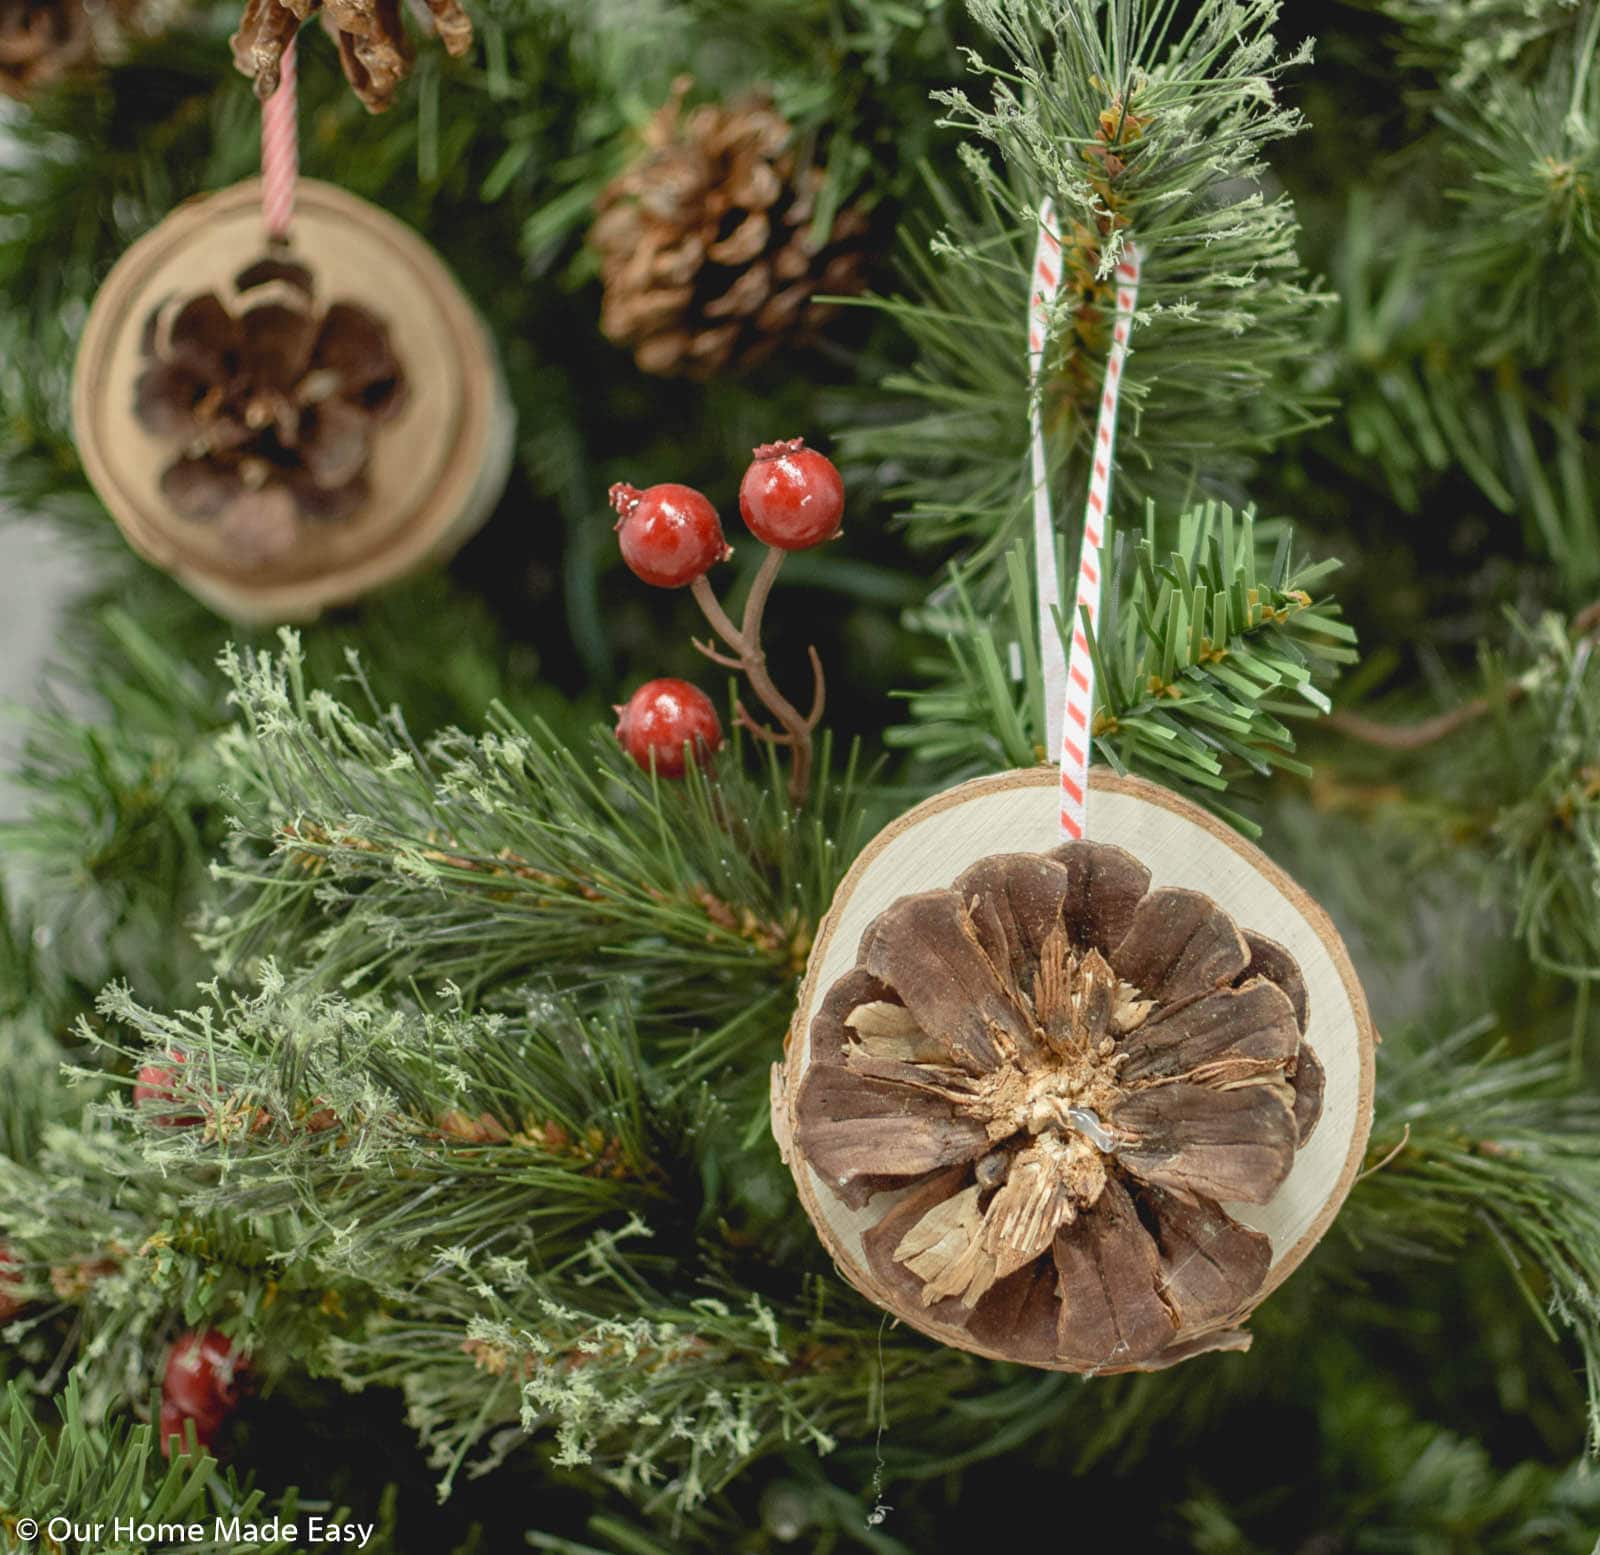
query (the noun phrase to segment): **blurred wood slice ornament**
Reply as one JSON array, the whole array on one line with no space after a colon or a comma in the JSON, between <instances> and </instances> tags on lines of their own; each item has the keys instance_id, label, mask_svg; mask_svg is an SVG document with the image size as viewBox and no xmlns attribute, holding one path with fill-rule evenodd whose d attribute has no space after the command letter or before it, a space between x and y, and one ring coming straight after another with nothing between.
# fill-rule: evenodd
<instances>
[{"instance_id":1,"label":"blurred wood slice ornament","mask_svg":"<svg viewBox=\"0 0 1600 1555\"><path fill-rule=\"evenodd\" d=\"M1060 842L1058 772L1044 767L971 781L912 810L871 842L842 883L815 943L782 1063L773 1070L773 1129L807 1211L844 1278L898 1318L941 1342L1000 1360L1087 1374L1159 1369L1209 1351L1248 1348L1247 1318L1326 1233L1356 1178L1371 1127L1375 1033L1348 954L1327 915L1265 855L1206 812L1157 785L1094 769L1091 842Z\"/></svg>"},{"instance_id":2,"label":"blurred wood slice ornament","mask_svg":"<svg viewBox=\"0 0 1600 1555\"><path fill-rule=\"evenodd\" d=\"M454 553L488 516L509 474L515 421L489 334L441 260L415 233L386 213L336 187L302 179L291 241L269 244L263 235L260 182L252 180L185 203L127 251L95 298L80 341L73 388L74 435L90 480L132 547L222 614L249 624L303 621Z\"/></svg>"}]
</instances>

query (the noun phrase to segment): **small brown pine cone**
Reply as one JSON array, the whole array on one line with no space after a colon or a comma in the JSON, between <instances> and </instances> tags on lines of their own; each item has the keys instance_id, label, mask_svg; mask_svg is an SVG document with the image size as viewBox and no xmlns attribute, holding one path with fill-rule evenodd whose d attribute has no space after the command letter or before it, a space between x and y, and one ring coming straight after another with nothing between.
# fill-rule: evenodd
<instances>
[{"instance_id":1,"label":"small brown pine cone","mask_svg":"<svg viewBox=\"0 0 1600 1555\"><path fill-rule=\"evenodd\" d=\"M83 0L0 0L0 88L13 98L25 98L42 85L81 66L91 55L92 33Z\"/></svg>"},{"instance_id":2,"label":"small brown pine cone","mask_svg":"<svg viewBox=\"0 0 1600 1555\"><path fill-rule=\"evenodd\" d=\"M0 92L22 101L60 77L91 67L106 53L115 51L127 27L146 32L159 31L177 7L165 0L71 0L0 0Z\"/></svg>"},{"instance_id":3,"label":"small brown pine cone","mask_svg":"<svg viewBox=\"0 0 1600 1555\"><path fill-rule=\"evenodd\" d=\"M609 184L599 199L589 240L599 256L604 289L601 328L611 341L633 349L638 367L651 374L702 379L755 365L784 344L805 340L833 312L817 296L857 294L864 286L867 216L858 205L843 209L820 239L811 230L825 174L815 162L801 166L795 129L761 96L683 110L690 82L683 78L648 127L643 155Z\"/></svg>"},{"instance_id":4,"label":"small brown pine cone","mask_svg":"<svg viewBox=\"0 0 1600 1555\"><path fill-rule=\"evenodd\" d=\"M1266 1203L1279 1190L1320 1116L1323 1071L1306 1043L1307 990L1295 961L1281 946L1240 930L1220 906L1194 890L1150 889L1150 871L1116 846L1074 842L1048 855L996 855L973 865L948 890L901 898L865 931L856 966L832 986L811 1028L812 1060L796 1099L794 1147L833 1193L856 1210L887 1204L862 1237L867 1264L891 1311L963 1332L979 1348L1027 1363L1080 1372L1155 1369L1209 1349L1237 1349L1272 1262L1268 1237L1237 1222L1224 1205Z\"/></svg>"},{"instance_id":5,"label":"small brown pine cone","mask_svg":"<svg viewBox=\"0 0 1600 1555\"><path fill-rule=\"evenodd\" d=\"M176 450L162 477L161 488L177 512L190 519L222 523L240 560L259 565L278 558L294 545L301 521L337 521L359 510L368 492L367 473L376 431L403 403L406 382L383 320L352 301L316 304L310 270L290 260L267 257L240 271L226 299L213 292L169 299L152 312L144 329L145 368L135 386L135 411L144 429Z\"/></svg>"},{"instance_id":6,"label":"small brown pine cone","mask_svg":"<svg viewBox=\"0 0 1600 1555\"><path fill-rule=\"evenodd\" d=\"M334 37L344 73L355 94L372 113L382 112L391 106L400 83L411 73L415 50L405 28L400 0L248 0L239 29L231 41L237 69L253 79L258 98L271 97L278 87L282 56L303 22L319 12L325 29ZM469 50L473 37L471 21L457 0L426 0L438 35L450 55L459 57Z\"/></svg>"}]
</instances>

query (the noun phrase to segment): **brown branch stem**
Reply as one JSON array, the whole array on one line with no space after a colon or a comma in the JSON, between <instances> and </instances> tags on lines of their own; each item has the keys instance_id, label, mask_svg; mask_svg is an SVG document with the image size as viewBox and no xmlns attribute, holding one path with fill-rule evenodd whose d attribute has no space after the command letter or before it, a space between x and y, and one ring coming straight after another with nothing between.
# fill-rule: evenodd
<instances>
[{"instance_id":1,"label":"brown branch stem","mask_svg":"<svg viewBox=\"0 0 1600 1555\"><path fill-rule=\"evenodd\" d=\"M1496 699L1478 696L1447 712L1411 724L1389 724L1349 711L1336 711L1327 717L1326 726L1361 742L1388 750L1407 752L1423 749L1444 739L1488 714L1497 707L1515 705L1527 696L1531 688L1520 680L1506 684L1503 695ZM1600 636L1600 602L1596 602L1578 613L1571 621L1571 634L1575 643Z\"/></svg>"},{"instance_id":2,"label":"brown branch stem","mask_svg":"<svg viewBox=\"0 0 1600 1555\"><path fill-rule=\"evenodd\" d=\"M809 791L813 764L813 736L825 701L821 664L814 648L809 651L816 684L811 715L804 715L779 691L768 672L761 634L764 611L787 552L770 546L746 597L741 624L736 626L722 605L705 574L693 580L692 595L715 634L733 650L736 664L763 705L768 709L782 730L781 734L756 723L742 706L738 707L739 723L756 737L774 744L786 745L792 751L788 794L796 806L802 805ZM695 646L715 662L730 663L724 656L698 641Z\"/></svg>"},{"instance_id":3,"label":"brown branch stem","mask_svg":"<svg viewBox=\"0 0 1600 1555\"><path fill-rule=\"evenodd\" d=\"M1385 749L1406 752L1423 749L1445 738L1490 712L1494 704L1484 697L1477 697L1455 709L1411 724L1390 724L1342 709L1327 716L1327 727L1364 743ZM1515 703L1523 693L1521 686L1509 685L1501 705Z\"/></svg>"}]
</instances>

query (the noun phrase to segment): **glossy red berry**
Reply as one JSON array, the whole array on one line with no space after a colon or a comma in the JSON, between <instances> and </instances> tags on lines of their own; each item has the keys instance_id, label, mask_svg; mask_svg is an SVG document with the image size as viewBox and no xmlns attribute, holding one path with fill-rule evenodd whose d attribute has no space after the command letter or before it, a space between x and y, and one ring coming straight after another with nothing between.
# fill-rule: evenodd
<instances>
[{"instance_id":1,"label":"glossy red berry","mask_svg":"<svg viewBox=\"0 0 1600 1555\"><path fill-rule=\"evenodd\" d=\"M185 1422L193 1420L197 1443L208 1447L239 1399L238 1381L249 1363L226 1336L214 1329L204 1332L190 1332L180 1337L169 1351L164 1372L160 1427L163 1454L170 1456L173 1436L185 1439Z\"/></svg>"},{"instance_id":2,"label":"glossy red berry","mask_svg":"<svg viewBox=\"0 0 1600 1555\"><path fill-rule=\"evenodd\" d=\"M152 1104L168 1110L174 1106L180 1081L180 1066L186 1062L186 1056L182 1051L174 1049L169 1054L170 1063L148 1063L140 1068L133 1088L132 1099L136 1108ZM170 1114L152 1120L160 1127L190 1126L203 1121L198 1114Z\"/></svg>"},{"instance_id":3,"label":"glossy red berry","mask_svg":"<svg viewBox=\"0 0 1600 1555\"><path fill-rule=\"evenodd\" d=\"M653 760L656 773L668 778L682 778L686 769L686 745L692 746L696 759L702 763L722 744L722 728L710 698L693 685L680 679L660 678L643 684L618 712L617 738L640 767L649 772Z\"/></svg>"},{"instance_id":4,"label":"glossy red berry","mask_svg":"<svg viewBox=\"0 0 1600 1555\"><path fill-rule=\"evenodd\" d=\"M733 553L725 540L716 509L702 493L688 486L671 483L657 484L642 492L621 482L610 489L610 503L620 517L616 526L623 558L631 570L646 583L667 589L686 586Z\"/></svg>"},{"instance_id":5,"label":"glossy red berry","mask_svg":"<svg viewBox=\"0 0 1600 1555\"><path fill-rule=\"evenodd\" d=\"M741 484L739 498L741 515L752 534L768 545L789 551L811 548L836 536L841 529L845 501L844 484L836 467L825 455L806 447L803 438L759 446Z\"/></svg>"}]
</instances>

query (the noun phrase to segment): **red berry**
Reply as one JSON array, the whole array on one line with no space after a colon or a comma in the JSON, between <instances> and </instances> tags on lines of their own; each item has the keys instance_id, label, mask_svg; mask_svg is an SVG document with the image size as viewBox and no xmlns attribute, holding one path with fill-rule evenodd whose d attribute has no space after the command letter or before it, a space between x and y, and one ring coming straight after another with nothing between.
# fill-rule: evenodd
<instances>
[{"instance_id":1,"label":"red berry","mask_svg":"<svg viewBox=\"0 0 1600 1555\"><path fill-rule=\"evenodd\" d=\"M163 1455L170 1456L172 1436L185 1437L184 1422L193 1420L198 1445L208 1446L238 1401L238 1379L249 1363L225 1335L214 1329L204 1333L190 1332L180 1337L169 1350L164 1373L160 1426Z\"/></svg>"},{"instance_id":2,"label":"red berry","mask_svg":"<svg viewBox=\"0 0 1600 1555\"><path fill-rule=\"evenodd\" d=\"M131 1097L136 1108L153 1103L169 1108L176 1104L180 1075L179 1067L186 1062L186 1054L174 1048L169 1054L170 1064L150 1063L140 1067ZM190 1126L203 1121L198 1114L177 1114L155 1118L153 1122L162 1127Z\"/></svg>"},{"instance_id":3,"label":"red berry","mask_svg":"<svg viewBox=\"0 0 1600 1555\"><path fill-rule=\"evenodd\" d=\"M756 537L768 545L788 551L810 548L835 537L841 529L844 507L844 486L837 468L825 455L807 447L801 438L759 446L739 488L740 511L746 525Z\"/></svg>"},{"instance_id":4,"label":"red berry","mask_svg":"<svg viewBox=\"0 0 1600 1555\"><path fill-rule=\"evenodd\" d=\"M717 512L705 495L688 486L670 483L655 485L643 492L620 482L611 488L610 501L620 518L616 526L622 555L629 568L648 585L672 589L689 584L732 554L725 540Z\"/></svg>"},{"instance_id":5,"label":"red berry","mask_svg":"<svg viewBox=\"0 0 1600 1555\"><path fill-rule=\"evenodd\" d=\"M669 778L681 778L686 770L685 745L692 745L697 760L703 762L722 745L722 729L712 702L698 688L680 679L661 678L646 683L620 708L616 734L626 751L647 772L654 761L656 773Z\"/></svg>"},{"instance_id":6,"label":"red berry","mask_svg":"<svg viewBox=\"0 0 1600 1555\"><path fill-rule=\"evenodd\" d=\"M7 1322L19 1312L26 1304L21 1294L21 1263L11 1248L0 1242L0 1323Z\"/></svg>"}]
</instances>

